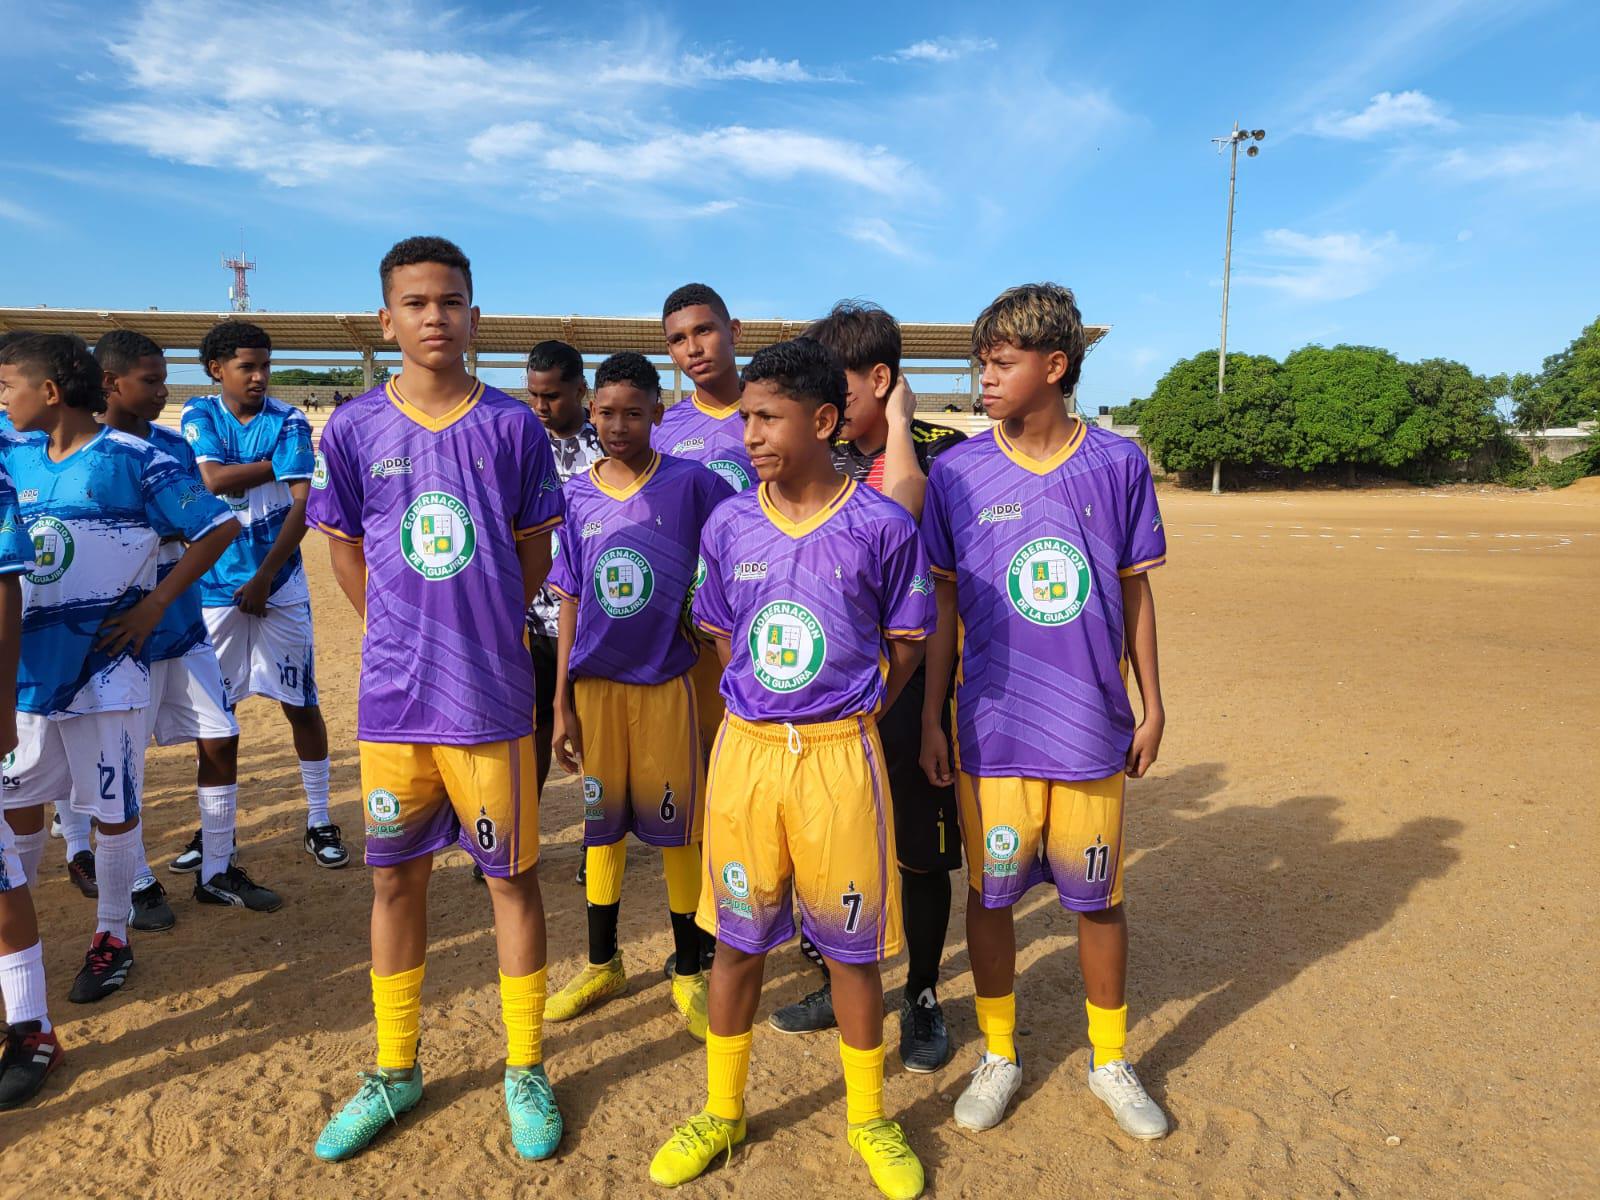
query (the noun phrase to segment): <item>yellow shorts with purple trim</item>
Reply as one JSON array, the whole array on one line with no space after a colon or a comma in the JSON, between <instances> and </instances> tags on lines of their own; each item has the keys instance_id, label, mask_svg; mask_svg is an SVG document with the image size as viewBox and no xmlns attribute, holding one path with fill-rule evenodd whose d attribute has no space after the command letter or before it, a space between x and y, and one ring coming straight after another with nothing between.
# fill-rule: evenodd
<instances>
[{"instance_id":1,"label":"yellow shorts with purple trim","mask_svg":"<svg viewBox=\"0 0 1600 1200\"><path fill-rule=\"evenodd\" d=\"M957 784L961 826L971 888L980 893L985 908L1007 908L1038 883L1054 883L1062 907L1075 911L1098 911L1114 907L1122 902L1123 773L1093 781L1056 781L1031 778L975 776L958 771Z\"/></svg>"},{"instance_id":2,"label":"yellow shorts with purple trim","mask_svg":"<svg viewBox=\"0 0 1600 1200\"><path fill-rule=\"evenodd\" d=\"M710 762L698 924L728 946L750 953L766 953L795 936L793 901L798 897L803 931L826 957L845 963L878 962L899 952L902 938L898 875L884 756L875 724L869 717L795 726L750 722L729 713L719 731Z\"/></svg>"},{"instance_id":3,"label":"yellow shorts with purple trim","mask_svg":"<svg viewBox=\"0 0 1600 1200\"><path fill-rule=\"evenodd\" d=\"M488 875L504 879L534 869L539 857L539 797L532 736L520 739L463 746L361 741L359 749L366 832L366 862L373 867L395 866L459 843Z\"/></svg>"},{"instance_id":4,"label":"yellow shorts with purple trim","mask_svg":"<svg viewBox=\"0 0 1600 1200\"><path fill-rule=\"evenodd\" d=\"M700 842L705 786L695 689L690 672L658 685L630 684L595 677L574 680L574 704L581 729L583 753L584 844L599 846L617 842L631 831L641 842L660 847L691 845Z\"/></svg>"}]
</instances>

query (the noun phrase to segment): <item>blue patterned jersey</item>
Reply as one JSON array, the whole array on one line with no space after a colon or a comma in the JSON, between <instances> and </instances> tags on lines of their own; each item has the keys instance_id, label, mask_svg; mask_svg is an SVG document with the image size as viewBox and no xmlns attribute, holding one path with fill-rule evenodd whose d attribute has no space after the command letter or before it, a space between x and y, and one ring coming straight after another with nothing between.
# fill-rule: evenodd
<instances>
[{"instance_id":1,"label":"blue patterned jersey","mask_svg":"<svg viewBox=\"0 0 1600 1200\"><path fill-rule=\"evenodd\" d=\"M20 514L16 490L3 464L4 457L9 447L22 441L6 420L0 431L0 575L15 574L31 571L34 565L33 544Z\"/></svg>"},{"instance_id":2,"label":"blue patterned jersey","mask_svg":"<svg viewBox=\"0 0 1600 1200\"><path fill-rule=\"evenodd\" d=\"M254 577L282 529L292 504L289 482L311 479L314 465L310 424L302 411L268 396L260 413L245 423L237 418L220 395L191 398L183 409L182 431L198 462L231 465L271 461L275 479L238 493L222 496L243 527L243 532L201 581L201 603L206 607L234 606L236 592ZM298 547L271 581L268 604L272 607L306 602L310 598Z\"/></svg>"},{"instance_id":3,"label":"blue patterned jersey","mask_svg":"<svg viewBox=\"0 0 1600 1200\"><path fill-rule=\"evenodd\" d=\"M49 459L47 438L9 444L3 453L33 545L34 566L24 581L23 643L18 673L18 710L53 717L144 707L149 701L148 670L143 657L124 652L114 657L93 648L106 618L140 601L156 585L158 546L165 537L193 541L233 520L228 506L205 490L175 460L140 438L104 427L91 442L58 463Z\"/></svg>"},{"instance_id":4,"label":"blue patterned jersey","mask_svg":"<svg viewBox=\"0 0 1600 1200\"><path fill-rule=\"evenodd\" d=\"M182 657L197 647L207 643L208 633L202 617L200 587L198 583L185 592L169 606L160 623L146 643L145 658L152 662ZM187 477L203 486L194 454L183 435L176 430L151 424L149 440L151 444L177 461ZM158 551L157 582L165 578L186 550L186 544L180 538L162 541Z\"/></svg>"}]
</instances>

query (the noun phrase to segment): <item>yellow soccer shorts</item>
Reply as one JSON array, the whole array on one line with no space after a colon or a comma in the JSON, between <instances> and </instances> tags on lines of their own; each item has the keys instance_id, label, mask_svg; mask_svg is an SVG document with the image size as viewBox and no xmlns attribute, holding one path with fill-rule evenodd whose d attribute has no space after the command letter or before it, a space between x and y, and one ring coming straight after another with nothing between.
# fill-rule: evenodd
<instances>
[{"instance_id":1,"label":"yellow soccer shorts","mask_svg":"<svg viewBox=\"0 0 1600 1200\"><path fill-rule=\"evenodd\" d=\"M582 732L583 755L584 845L601 846L616 843L631 830L642 843L662 847L691 845L700 842L705 786L695 687L690 672L657 685L629 684L594 677L574 680L574 704Z\"/></svg>"},{"instance_id":2,"label":"yellow soccer shorts","mask_svg":"<svg viewBox=\"0 0 1600 1200\"><path fill-rule=\"evenodd\" d=\"M515 740L458 746L361 741L359 748L366 831L366 863L375 867L398 865L459 843L488 875L505 879L533 869L538 862L539 814L538 780L531 735Z\"/></svg>"},{"instance_id":3,"label":"yellow soccer shorts","mask_svg":"<svg viewBox=\"0 0 1600 1200\"><path fill-rule=\"evenodd\" d=\"M794 937L793 900L797 895L804 933L827 958L846 963L878 962L899 952L902 939L898 876L886 769L875 725L868 717L797 726L749 722L729 713L714 744L708 778L703 857L704 871L697 922L724 944L748 953L766 953Z\"/></svg>"},{"instance_id":4,"label":"yellow soccer shorts","mask_svg":"<svg viewBox=\"0 0 1600 1200\"><path fill-rule=\"evenodd\" d=\"M1010 907L1037 883L1054 883L1063 908L1075 911L1098 911L1114 907L1122 902L1122 849L1124 774L1093 781L1056 781L1030 778L974 776L960 771L957 778L960 817L970 885L988 909Z\"/></svg>"}]
</instances>

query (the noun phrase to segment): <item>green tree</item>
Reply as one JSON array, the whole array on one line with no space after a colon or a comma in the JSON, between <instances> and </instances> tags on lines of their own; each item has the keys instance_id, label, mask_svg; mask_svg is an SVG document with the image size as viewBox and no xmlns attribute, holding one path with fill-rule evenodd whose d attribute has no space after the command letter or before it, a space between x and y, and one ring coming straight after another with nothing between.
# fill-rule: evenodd
<instances>
[{"instance_id":1,"label":"green tree","mask_svg":"<svg viewBox=\"0 0 1600 1200\"><path fill-rule=\"evenodd\" d=\"M1293 411L1293 434L1285 464L1304 470L1343 464L1353 472L1360 465L1396 468L1420 456L1426 447L1426 420L1414 411L1407 367L1389 351L1371 347L1341 345L1329 348L1311 344L1287 356L1282 367L1283 387Z\"/></svg>"},{"instance_id":2,"label":"green tree","mask_svg":"<svg viewBox=\"0 0 1600 1200\"><path fill-rule=\"evenodd\" d=\"M274 370L272 374L273 383L285 386L318 386L363 388L363 375L360 366L345 368L334 368L318 371L301 368L287 368ZM386 382L390 373L386 366L375 366L373 376L374 384Z\"/></svg>"},{"instance_id":3,"label":"green tree","mask_svg":"<svg viewBox=\"0 0 1600 1200\"><path fill-rule=\"evenodd\" d=\"M1507 393L1512 402L1513 422L1519 430L1531 436L1532 455L1536 465L1542 460L1545 431L1555 423L1557 400L1554 392L1545 386L1543 378L1520 371L1510 378Z\"/></svg>"},{"instance_id":4,"label":"green tree","mask_svg":"<svg viewBox=\"0 0 1600 1200\"><path fill-rule=\"evenodd\" d=\"M1269 356L1229 354L1225 394L1219 398L1216 389L1218 352L1207 351L1176 363L1158 382L1150 397L1139 403L1140 436L1168 471L1198 470L1218 461L1228 464L1280 463L1289 441L1290 427L1279 378L1279 365Z\"/></svg>"},{"instance_id":5,"label":"green tree","mask_svg":"<svg viewBox=\"0 0 1600 1200\"><path fill-rule=\"evenodd\" d=\"M1440 466L1465 462L1480 450L1499 441L1504 430L1496 409L1496 398L1507 394L1509 383L1505 376L1487 377L1476 375L1462 363L1437 358L1406 365L1413 408L1403 424L1421 435L1422 450L1414 461L1429 478Z\"/></svg>"},{"instance_id":6,"label":"green tree","mask_svg":"<svg viewBox=\"0 0 1600 1200\"><path fill-rule=\"evenodd\" d=\"M1600 417L1600 317L1585 327L1567 348L1545 359L1539 381L1539 390L1547 394L1542 407L1548 418L1543 428L1575 425L1580 422Z\"/></svg>"}]
</instances>

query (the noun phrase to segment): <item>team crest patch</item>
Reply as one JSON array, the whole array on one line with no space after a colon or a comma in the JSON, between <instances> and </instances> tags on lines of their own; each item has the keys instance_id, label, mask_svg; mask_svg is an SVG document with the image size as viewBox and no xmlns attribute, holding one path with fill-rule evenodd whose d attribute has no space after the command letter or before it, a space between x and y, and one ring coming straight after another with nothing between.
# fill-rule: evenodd
<instances>
[{"instance_id":1,"label":"team crest patch","mask_svg":"<svg viewBox=\"0 0 1600 1200\"><path fill-rule=\"evenodd\" d=\"M719 907L748 918L754 918L753 906L747 901L750 891L748 872L742 863L735 861L725 865L721 874L722 880L728 894L720 900Z\"/></svg>"},{"instance_id":2,"label":"team crest patch","mask_svg":"<svg viewBox=\"0 0 1600 1200\"><path fill-rule=\"evenodd\" d=\"M916 574L908 588L910 594L930 595L933 591L933 583L926 575Z\"/></svg>"},{"instance_id":3,"label":"team crest patch","mask_svg":"<svg viewBox=\"0 0 1600 1200\"><path fill-rule=\"evenodd\" d=\"M28 530L34 546L35 569L27 574L26 578L35 585L48 585L60 579L70 567L75 557L75 541L68 526L56 518L45 516L36 521Z\"/></svg>"},{"instance_id":4,"label":"team crest patch","mask_svg":"<svg viewBox=\"0 0 1600 1200\"><path fill-rule=\"evenodd\" d=\"M631 617L645 607L653 594L654 581L653 570L645 557L631 548L615 547L602 553L596 562L594 573L594 590L600 605L611 618Z\"/></svg>"},{"instance_id":5,"label":"team crest patch","mask_svg":"<svg viewBox=\"0 0 1600 1200\"><path fill-rule=\"evenodd\" d=\"M708 574L706 563L702 555L697 560L697 567L689 591L691 598L704 582Z\"/></svg>"},{"instance_id":6,"label":"team crest patch","mask_svg":"<svg viewBox=\"0 0 1600 1200\"><path fill-rule=\"evenodd\" d=\"M198 425L192 423L183 425L182 429L185 440L192 445L198 443L201 435Z\"/></svg>"},{"instance_id":7,"label":"team crest patch","mask_svg":"<svg viewBox=\"0 0 1600 1200\"><path fill-rule=\"evenodd\" d=\"M585 820L597 821L604 819L604 814L601 810L601 804L603 797L603 786L597 777L585 775L582 784L583 801L585 806Z\"/></svg>"},{"instance_id":8,"label":"team crest patch","mask_svg":"<svg viewBox=\"0 0 1600 1200\"><path fill-rule=\"evenodd\" d=\"M782 694L796 691L815 679L826 660L826 641L821 624L809 609L795 602L781 601L766 605L754 616L749 633L749 648L755 676L758 682L770 691Z\"/></svg>"},{"instance_id":9,"label":"team crest patch","mask_svg":"<svg viewBox=\"0 0 1600 1200\"><path fill-rule=\"evenodd\" d=\"M366 830L367 837L388 838L400 836L403 831L399 821L401 807L398 799L392 791L378 787L367 794L366 803L369 819Z\"/></svg>"},{"instance_id":10,"label":"team crest patch","mask_svg":"<svg viewBox=\"0 0 1600 1200\"><path fill-rule=\"evenodd\" d=\"M1054 626L1071 622L1081 614L1091 591L1091 575L1087 558L1077 546L1058 537L1043 537L1022 545L1013 558L1007 571L1007 586L1010 599L1017 612L1032 623L1043 626Z\"/></svg>"},{"instance_id":11,"label":"team crest patch","mask_svg":"<svg viewBox=\"0 0 1600 1200\"><path fill-rule=\"evenodd\" d=\"M1018 868L1014 860L1020 847L1020 836L1015 828L1005 825L997 825L990 829L985 837L986 860L983 873L990 876L1015 876Z\"/></svg>"},{"instance_id":12,"label":"team crest patch","mask_svg":"<svg viewBox=\"0 0 1600 1200\"><path fill-rule=\"evenodd\" d=\"M325 456L323 452L319 450L314 454L313 465L313 470L310 482L312 488L319 490L325 490L329 483L329 475Z\"/></svg>"},{"instance_id":13,"label":"team crest patch","mask_svg":"<svg viewBox=\"0 0 1600 1200\"><path fill-rule=\"evenodd\" d=\"M438 580L452 577L467 567L474 556L476 546L475 523L469 510L461 500L447 492L431 491L419 495L410 505L403 516L400 529L401 547L408 564L427 580Z\"/></svg>"},{"instance_id":14,"label":"team crest patch","mask_svg":"<svg viewBox=\"0 0 1600 1200\"><path fill-rule=\"evenodd\" d=\"M714 459L705 464L737 491L744 491L751 486L750 476L743 466L736 461L727 459Z\"/></svg>"}]
</instances>

